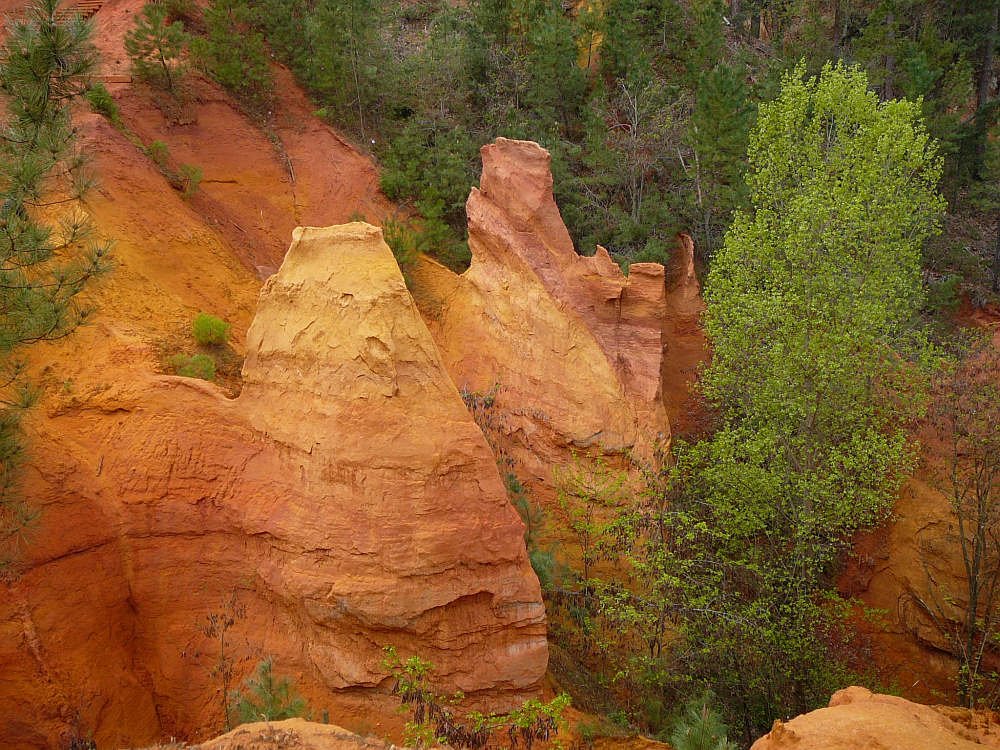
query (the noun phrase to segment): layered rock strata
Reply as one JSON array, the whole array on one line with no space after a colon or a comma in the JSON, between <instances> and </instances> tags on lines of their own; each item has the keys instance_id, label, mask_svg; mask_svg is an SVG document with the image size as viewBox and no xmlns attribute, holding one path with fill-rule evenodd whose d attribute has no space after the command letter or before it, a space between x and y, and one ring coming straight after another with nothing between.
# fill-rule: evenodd
<instances>
[{"instance_id":1,"label":"layered rock strata","mask_svg":"<svg viewBox=\"0 0 1000 750\"><path fill-rule=\"evenodd\" d=\"M51 749L65 743L75 723L104 747L137 746L171 735L190 738L221 725L221 698L217 677L221 640L205 633L211 613L235 615L226 643L239 678L263 655L275 656L275 670L296 679L316 710L329 709L334 720L388 678L380 663L383 644L433 661L440 689L484 696L501 705L507 696L534 694L546 667L545 618L538 585L525 553L522 525L508 502L491 452L450 380L379 230L363 223L325 229L299 229L279 272L267 281L248 337L244 393L233 401L205 382L132 370L108 384L75 383L34 426L37 437L25 494L45 509L44 526L21 579L4 588L0 603L0 661L6 668L0 692L0 736L8 746ZM148 345L105 328L89 334L111 338L116 362L150 361Z\"/></svg>"}]
</instances>

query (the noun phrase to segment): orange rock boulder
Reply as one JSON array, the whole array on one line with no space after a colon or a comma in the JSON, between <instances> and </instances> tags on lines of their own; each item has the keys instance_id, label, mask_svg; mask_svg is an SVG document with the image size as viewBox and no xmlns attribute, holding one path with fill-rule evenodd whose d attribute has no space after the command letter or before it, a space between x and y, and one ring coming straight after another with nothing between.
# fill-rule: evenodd
<instances>
[{"instance_id":1,"label":"orange rock boulder","mask_svg":"<svg viewBox=\"0 0 1000 750\"><path fill-rule=\"evenodd\" d=\"M773 730L756 742L750 750L916 750L961 750L982 747L1000 747L1000 725L992 712L982 712L920 705L895 696L874 694L864 688L852 687L835 693L829 706L797 717L785 723L776 720Z\"/></svg>"}]
</instances>

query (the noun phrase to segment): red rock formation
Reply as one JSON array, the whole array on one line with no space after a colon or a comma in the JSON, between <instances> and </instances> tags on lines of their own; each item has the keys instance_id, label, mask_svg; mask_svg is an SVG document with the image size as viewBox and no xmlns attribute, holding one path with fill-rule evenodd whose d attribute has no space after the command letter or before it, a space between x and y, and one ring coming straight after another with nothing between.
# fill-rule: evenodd
<instances>
[{"instance_id":1,"label":"red rock formation","mask_svg":"<svg viewBox=\"0 0 1000 750\"><path fill-rule=\"evenodd\" d=\"M829 707L799 716L786 723L776 721L773 730L756 742L750 750L901 750L962 750L983 747L1000 747L1000 727L995 713L919 705L895 696L873 694L864 688L852 687L836 693L831 699Z\"/></svg>"},{"instance_id":2,"label":"red rock formation","mask_svg":"<svg viewBox=\"0 0 1000 750\"><path fill-rule=\"evenodd\" d=\"M299 230L280 271L266 283L248 341L244 394L232 401L204 381L153 375L135 364L154 359L149 345L109 328L92 330L76 341L77 357L93 345L109 351L109 363L127 363L129 375L102 384L101 373L83 369L34 427L37 439L26 493L45 508L45 525L21 578L0 595L0 736L7 747L60 747L75 716L102 748L141 745L165 736L189 737L220 725L218 685L211 673L219 645L196 628L236 590L247 610L230 635L230 647L242 675L264 654L274 654L277 671L295 677L314 707L341 716L387 677L380 665L380 646L390 644L435 662L441 689L491 696L534 693L546 668L545 620L538 584L528 564L519 520L507 500L493 457L449 379L377 228L353 224L335 228Z\"/></svg>"},{"instance_id":3,"label":"red rock formation","mask_svg":"<svg viewBox=\"0 0 1000 750\"><path fill-rule=\"evenodd\" d=\"M694 244L689 235L679 233L677 246L668 279L663 329L664 353L661 373L663 402L674 433L686 427L686 421L692 418L692 408L689 402L697 368L708 359L707 341L700 320L705 307L694 263Z\"/></svg>"},{"instance_id":4,"label":"red rock formation","mask_svg":"<svg viewBox=\"0 0 1000 750\"><path fill-rule=\"evenodd\" d=\"M473 188L467 206L472 266L460 277L425 259L416 271L417 297L452 378L460 386L482 391L499 382L504 409L519 410L518 429L537 467L565 461L567 449L595 446L610 450L647 449L653 438L670 436L661 398L662 323L665 309L663 268L657 264L634 264L627 279L602 248L592 258L577 256L553 197L549 153L535 143L501 139L481 150L484 166L480 189Z\"/></svg>"}]
</instances>

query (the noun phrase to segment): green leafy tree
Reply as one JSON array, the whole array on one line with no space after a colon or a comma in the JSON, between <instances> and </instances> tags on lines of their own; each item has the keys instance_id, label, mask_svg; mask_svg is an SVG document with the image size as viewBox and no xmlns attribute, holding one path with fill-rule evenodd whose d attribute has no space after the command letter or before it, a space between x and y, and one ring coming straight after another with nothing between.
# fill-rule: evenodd
<instances>
[{"instance_id":1,"label":"green leafy tree","mask_svg":"<svg viewBox=\"0 0 1000 750\"><path fill-rule=\"evenodd\" d=\"M826 585L831 566L854 530L882 518L913 462L904 427L919 405L918 369L903 363L911 351L908 324L921 305L921 248L936 230L944 203L935 190L942 164L920 120L918 105L904 101L879 102L860 69L827 65L819 77L804 79L804 66L785 76L778 100L763 106L750 140L748 183L752 211L738 212L708 275L706 323L714 358L704 377L703 392L721 419L711 438L690 447L680 444L667 486L668 497L641 516L634 535L656 593L651 604L673 600L672 613L684 635L674 654L690 684L713 688L742 740L764 732L775 717L816 708L849 676L834 644L849 641L848 606Z\"/></svg>"},{"instance_id":2,"label":"green leafy tree","mask_svg":"<svg viewBox=\"0 0 1000 750\"><path fill-rule=\"evenodd\" d=\"M253 674L245 680L241 688L230 692L229 699L229 710L232 726L262 721L279 721L297 717L310 718L311 713L305 700L298 695L294 682L286 677L277 678L273 673L273 657L269 657L259 662Z\"/></svg>"},{"instance_id":3,"label":"green leafy tree","mask_svg":"<svg viewBox=\"0 0 1000 750\"><path fill-rule=\"evenodd\" d=\"M707 397L727 410L727 419L714 441L719 452L718 489L733 502L752 486L755 499L736 515L751 528L765 528L780 513L798 538L795 547L806 559L817 555L840 536L878 516L906 461L907 450L899 422L906 411L883 392L902 375L894 349L903 344L906 325L921 303L920 247L936 230L944 205L935 188L942 168L914 104L900 100L879 104L859 69L827 65L820 77L802 80L802 68L784 78L782 94L774 104L764 105L749 150L752 213L738 212L708 278L706 328L713 345L713 363L705 375ZM729 474L739 463L747 474L734 486Z\"/></svg>"},{"instance_id":4,"label":"green leafy tree","mask_svg":"<svg viewBox=\"0 0 1000 750\"><path fill-rule=\"evenodd\" d=\"M28 375L22 350L31 344L63 338L94 316L95 308L82 297L90 282L108 269L110 243L97 238L85 212L73 209L74 202L85 198L95 183L87 155L80 150L72 120L73 105L88 91L98 58L91 42L93 26L75 16L60 21L58 0L41 0L28 8L24 18L10 21L0 59L0 88L6 101L0 125L0 346L0 573L17 561L26 534L39 516L17 495L18 469L25 457L25 440L20 419L39 395ZM52 222L53 211L60 211L62 218Z\"/></svg>"},{"instance_id":5,"label":"green leafy tree","mask_svg":"<svg viewBox=\"0 0 1000 750\"><path fill-rule=\"evenodd\" d=\"M132 61L132 69L138 77L166 89L169 93L174 94L176 86L181 82L186 71L180 56L190 41L181 21L168 22L168 9L163 3L147 3L135 17L135 27L125 34L125 49Z\"/></svg>"}]
</instances>

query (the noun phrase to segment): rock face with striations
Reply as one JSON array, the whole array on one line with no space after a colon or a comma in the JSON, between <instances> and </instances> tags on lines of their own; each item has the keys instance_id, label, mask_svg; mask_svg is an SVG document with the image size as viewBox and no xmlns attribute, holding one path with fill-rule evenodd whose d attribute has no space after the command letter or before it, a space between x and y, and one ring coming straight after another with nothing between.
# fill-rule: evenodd
<instances>
[{"instance_id":1,"label":"rock face with striations","mask_svg":"<svg viewBox=\"0 0 1000 750\"><path fill-rule=\"evenodd\" d=\"M104 747L140 746L171 735L190 739L221 724L221 701L213 671L220 645L198 627L237 596L236 621L227 643L240 677L265 655L275 656L275 670L296 679L315 710L329 709L335 721L360 710L378 716L376 688L386 679L379 652L386 643L435 663L439 689L491 698L492 705L536 692L547 663L544 608L524 547L522 525L507 499L492 453L452 384L379 230L362 223L326 229L299 229L279 272L266 283L248 339L244 393L233 401L205 382L135 371L90 393L82 375L68 394L34 425L37 438L25 493L45 510L45 526L21 579L5 587L0 602L0 661L6 669L0 691L0 735L9 747L52 748L64 745L74 722ZM149 346L106 329L88 333L115 338L115 362L152 361Z\"/></svg>"},{"instance_id":2,"label":"rock face with striations","mask_svg":"<svg viewBox=\"0 0 1000 750\"><path fill-rule=\"evenodd\" d=\"M649 449L652 439L669 437L669 428L661 400L660 377L663 352L662 328L665 309L664 268L658 264L633 264L627 279L602 247L593 258L578 256L553 198L549 153L535 143L501 139L482 148L483 172L480 188L473 189L467 204L472 265L461 277L425 258L416 271L417 297L454 382L461 387L484 392L497 382L503 408L519 414L510 420L538 466L562 462L568 450L600 446L606 450Z\"/></svg>"}]
</instances>

